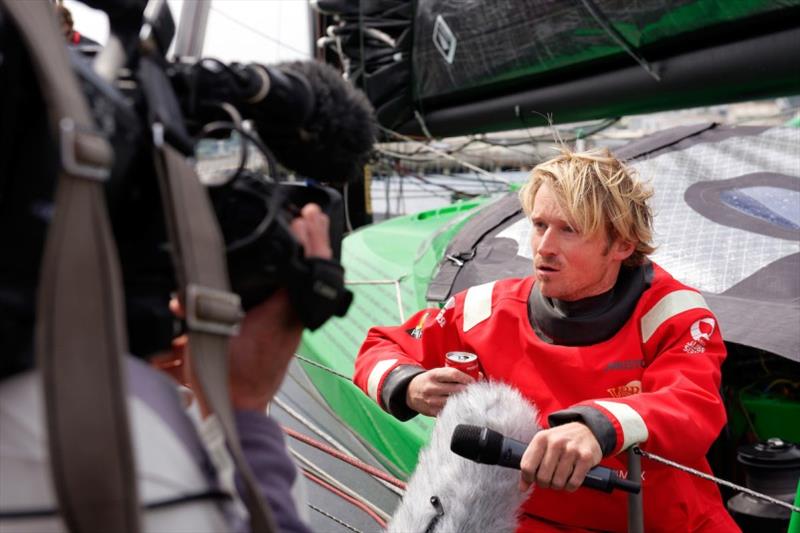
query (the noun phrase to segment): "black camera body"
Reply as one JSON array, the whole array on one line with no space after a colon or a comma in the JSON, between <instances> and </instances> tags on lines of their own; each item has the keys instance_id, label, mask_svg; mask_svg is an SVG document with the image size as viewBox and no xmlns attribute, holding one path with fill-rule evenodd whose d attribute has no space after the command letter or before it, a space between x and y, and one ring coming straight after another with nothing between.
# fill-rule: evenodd
<instances>
[{"instance_id":1,"label":"black camera body","mask_svg":"<svg viewBox=\"0 0 800 533\"><path fill-rule=\"evenodd\" d=\"M98 130L106 136L114 149L114 163L105 185L108 206L123 270L130 349L136 355L145 356L168 347L177 329L167 306L171 293L177 288L154 161L153 116L166 110L174 120L165 121L176 145L191 159L195 137L209 118L209 102L233 105L245 120L252 119L263 139L301 139L277 150L292 155L288 159L303 160L304 149L331 152L325 141L356 143L330 155L355 166L366 161L375 135L370 106L341 80L317 89L304 73L271 67L204 68L203 64L189 65L167 62L163 55L175 29L165 1L152 20L143 17L146 2L139 0L117 0L94 5L108 12L112 30L129 56L124 65L132 75L130 80L107 80L96 73L89 59L72 49L70 61L80 80ZM344 221L341 195L329 187L277 184L271 176L242 168L224 184L207 187L226 243L228 268L233 290L241 297L245 310L261 302L281 286L288 289L298 315L308 328L316 328L332 315L344 315L353 296L344 287L344 273L337 261L309 260L289 229L292 220L306 203L316 202L331 219L331 246L338 260ZM5 80L17 79L23 85L18 92L30 92L39 99L17 113L3 113L3 134L12 137L17 126L6 121L24 119L25 143L42 156L15 162L15 154L7 154L0 180L1 231L13 242L25 243L25 250L13 260L0 261L0 332L29 330L32 335L35 289L44 237L52 212L53 189L58 166L57 148L50 135L40 93L23 48L13 44L19 41L15 28L0 17ZM259 103L248 96L253 80L262 78L264 72L275 76L276 91ZM30 365L30 342L4 350L4 359L12 352L24 352L10 372ZM355 135L330 130L339 123L337 113L352 122L354 113L362 122ZM166 84L153 84L139 55L144 53L165 75ZM143 22L157 42L149 48L139 41ZM313 106L287 114L285 109L301 103ZM308 158L325 168L315 153ZM5 85L5 99L15 88ZM33 177L35 186L25 183Z\"/></svg>"},{"instance_id":2,"label":"black camera body","mask_svg":"<svg viewBox=\"0 0 800 533\"><path fill-rule=\"evenodd\" d=\"M244 170L234 179L224 185L210 188L211 199L225 240L227 261L233 291L240 296L243 308L247 310L262 302L281 286L287 288L296 311L307 328L316 329L331 315L343 316L352 297L341 286L343 279L336 279L342 272L338 264L344 227L344 210L341 196L334 189L319 186L267 182L260 175ZM292 235L289 228L292 219L296 217L302 207L309 203L317 204L329 217L329 235L334 258L329 261L305 258L303 249ZM328 287L318 287L322 293L339 294L332 298L314 298L310 286L315 283L324 283Z\"/></svg>"}]
</instances>

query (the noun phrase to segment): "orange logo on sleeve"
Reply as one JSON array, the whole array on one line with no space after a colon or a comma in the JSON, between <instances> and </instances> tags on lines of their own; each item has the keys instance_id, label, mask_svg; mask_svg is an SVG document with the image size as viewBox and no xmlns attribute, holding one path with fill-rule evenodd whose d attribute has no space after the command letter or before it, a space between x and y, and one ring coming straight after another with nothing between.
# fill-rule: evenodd
<instances>
[{"instance_id":1,"label":"orange logo on sleeve","mask_svg":"<svg viewBox=\"0 0 800 533\"><path fill-rule=\"evenodd\" d=\"M625 385L618 386L607 389L607 391L611 397L615 398L619 398L632 395L637 394L641 392L641 381L635 380L631 381Z\"/></svg>"}]
</instances>

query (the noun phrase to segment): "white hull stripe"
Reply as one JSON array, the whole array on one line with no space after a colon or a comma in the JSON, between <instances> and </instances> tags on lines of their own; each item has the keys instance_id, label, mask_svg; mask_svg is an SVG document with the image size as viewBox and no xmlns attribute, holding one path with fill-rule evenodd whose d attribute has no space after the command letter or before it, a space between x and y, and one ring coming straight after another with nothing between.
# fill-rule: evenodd
<instances>
[{"instance_id":1,"label":"white hull stripe","mask_svg":"<svg viewBox=\"0 0 800 533\"><path fill-rule=\"evenodd\" d=\"M677 290L665 296L649 311L642 317L641 322L642 342L646 343L655 332L659 326L673 317L685 311L696 308L709 309L704 299L700 293L690 290Z\"/></svg>"},{"instance_id":2,"label":"white hull stripe","mask_svg":"<svg viewBox=\"0 0 800 533\"><path fill-rule=\"evenodd\" d=\"M467 332L476 325L490 317L492 310L492 298L493 288L495 281L469 288L465 298L463 318L464 318L463 331Z\"/></svg>"},{"instance_id":3,"label":"white hull stripe","mask_svg":"<svg viewBox=\"0 0 800 533\"><path fill-rule=\"evenodd\" d=\"M627 404L600 400L596 400L595 403L607 410L618 420L623 432L623 443L620 451L626 450L632 445L646 441L649 435L646 425L640 414Z\"/></svg>"},{"instance_id":4,"label":"white hull stripe","mask_svg":"<svg viewBox=\"0 0 800 533\"><path fill-rule=\"evenodd\" d=\"M378 389L381 382L386 373L397 363L398 359L389 359L380 361L375 365L368 378L368 394L376 403L381 404L378 394Z\"/></svg>"}]
</instances>

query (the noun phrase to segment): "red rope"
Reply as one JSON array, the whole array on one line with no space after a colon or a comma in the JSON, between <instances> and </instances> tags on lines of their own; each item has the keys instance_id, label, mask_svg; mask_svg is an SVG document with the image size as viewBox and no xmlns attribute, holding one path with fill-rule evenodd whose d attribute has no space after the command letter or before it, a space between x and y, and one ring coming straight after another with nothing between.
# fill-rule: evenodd
<instances>
[{"instance_id":1,"label":"red rope","mask_svg":"<svg viewBox=\"0 0 800 533\"><path fill-rule=\"evenodd\" d=\"M306 470L303 470L303 474L309 479L337 495L355 506L367 514L379 524L381 528L385 529L387 525L385 521L364 503L342 491L336 487L319 477Z\"/></svg>"},{"instance_id":2,"label":"red rope","mask_svg":"<svg viewBox=\"0 0 800 533\"><path fill-rule=\"evenodd\" d=\"M314 439L285 426L283 426L284 432L291 437L327 453L369 474L401 489L405 490L406 484L402 481L374 467Z\"/></svg>"}]
</instances>

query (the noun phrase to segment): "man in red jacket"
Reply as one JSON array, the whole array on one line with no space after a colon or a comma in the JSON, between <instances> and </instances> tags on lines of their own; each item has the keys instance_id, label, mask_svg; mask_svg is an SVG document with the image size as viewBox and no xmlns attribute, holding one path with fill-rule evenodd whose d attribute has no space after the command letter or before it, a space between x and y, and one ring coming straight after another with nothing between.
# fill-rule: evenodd
<instances>
[{"instance_id":1,"label":"man in red jacket","mask_svg":"<svg viewBox=\"0 0 800 533\"><path fill-rule=\"evenodd\" d=\"M538 487L524 505L519 531L626 531L626 494L607 494L579 487L589 469L599 463L624 473L627 461L619 454L633 445L710 473L705 454L727 419L719 394L720 367L726 353L717 322L700 293L678 282L646 257L652 252L652 215L647 203L652 193L627 167L606 150L576 153L564 149L559 156L537 166L519 196L532 224L533 277L508 279L473 287L452 297L441 310L422 310L402 326L371 328L356 361L354 382L390 413L404 421L420 413L435 417L451 394L461 391L473 378L443 363L447 351L465 351L477 354L485 377L513 384L540 409L544 429L536 434L522 458L521 491L534 484ZM648 532L700 531L726 532L739 530L725 510L715 484L644 459L642 476L645 528Z\"/></svg>"}]
</instances>

